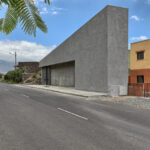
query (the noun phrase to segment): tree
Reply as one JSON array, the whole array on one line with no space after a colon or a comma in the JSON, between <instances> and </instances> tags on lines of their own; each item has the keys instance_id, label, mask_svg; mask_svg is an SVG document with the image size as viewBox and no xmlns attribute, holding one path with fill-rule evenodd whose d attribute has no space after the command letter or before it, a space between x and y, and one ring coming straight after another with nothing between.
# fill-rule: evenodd
<instances>
[{"instance_id":1,"label":"tree","mask_svg":"<svg viewBox=\"0 0 150 150\"><path fill-rule=\"evenodd\" d=\"M46 25L40 16L40 13L35 5L34 0L0 0L0 7L2 7L2 3L3 4L7 6L7 10L4 17L0 19L0 32L2 32L6 34L7 35L11 33L16 27L19 22L21 25L22 30L27 34L31 35L36 36L36 32L37 28L38 28L45 33L47 33L47 27ZM50 0L44 0L45 3L49 5L50 4Z\"/></svg>"},{"instance_id":2,"label":"tree","mask_svg":"<svg viewBox=\"0 0 150 150\"><path fill-rule=\"evenodd\" d=\"M2 75L4 74L0 73L0 79L4 76Z\"/></svg>"},{"instance_id":3,"label":"tree","mask_svg":"<svg viewBox=\"0 0 150 150\"><path fill-rule=\"evenodd\" d=\"M23 74L22 69L17 69L15 70L9 71L4 77L5 80L8 81L13 81L11 82L15 83L13 82L18 83L22 81L22 72Z\"/></svg>"}]
</instances>

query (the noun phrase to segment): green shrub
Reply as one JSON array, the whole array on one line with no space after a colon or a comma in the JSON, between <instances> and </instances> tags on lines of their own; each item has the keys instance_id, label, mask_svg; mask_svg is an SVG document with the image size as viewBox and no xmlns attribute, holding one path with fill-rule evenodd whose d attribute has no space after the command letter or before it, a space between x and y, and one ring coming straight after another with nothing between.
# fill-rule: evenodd
<instances>
[{"instance_id":1,"label":"green shrub","mask_svg":"<svg viewBox=\"0 0 150 150\"><path fill-rule=\"evenodd\" d=\"M13 71L9 71L4 77L4 80L10 81L18 83L22 81L22 70L18 69L17 69Z\"/></svg>"},{"instance_id":2,"label":"green shrub","mask_svg":"<svg viewBox=\"0 0 150 150\"><path fill-rule=\"evenodd\" d=\"M3 78L3 74L1 72L0 75L0 79Z\"/></svg>"}]
</instances>

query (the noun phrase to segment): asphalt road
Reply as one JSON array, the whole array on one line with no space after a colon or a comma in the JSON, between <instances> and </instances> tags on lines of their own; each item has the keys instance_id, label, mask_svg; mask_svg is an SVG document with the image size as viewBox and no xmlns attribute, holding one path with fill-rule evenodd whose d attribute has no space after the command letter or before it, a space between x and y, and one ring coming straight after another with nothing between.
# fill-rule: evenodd
<instances>
[{"instance_id":1,"label":"asphalt road","mask_svg":"<svg viewBox=\"0 0 150 150\"><path fill-rule=\"evenodd\" d=\"M18 87L0 83L0 150L150 150L150 110L141 110L129 106L97 101L88 101L83 98L59 94L51 92L43 91L27 88Z\"/></svg>"}]
</instances>

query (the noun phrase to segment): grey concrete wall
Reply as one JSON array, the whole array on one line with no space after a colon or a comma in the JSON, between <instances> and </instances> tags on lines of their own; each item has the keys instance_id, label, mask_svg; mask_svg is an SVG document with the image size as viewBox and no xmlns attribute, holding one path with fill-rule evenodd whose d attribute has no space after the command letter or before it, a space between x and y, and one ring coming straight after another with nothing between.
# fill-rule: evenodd
<instances>
[{"instance_id":1,"label":"grey concrete wall","mask_svg":"<svg viewBox=\"0 0 150 150\"><path fill-rule=\"evenodd\" d=\"M49 66L47 66L47 84L50 85L51 85L51 79L50 81L51 77L51 67Z\"/></svg>"},{"instance_id":2,"label":"grey concrete wall","mask_svg":"<svg viewBox=\"0 0 150 150\"><path fill-rule=\"evenodd\" d=\"M42 81L41 81L43 85L46 85L46 67L42 67Z\"/></svg>"},{"instance_id":3,"label":"grey concrete wall","mask_svg":"<svg viewBox=\"0 0 150 150\"><path fill-rule=\"evenodd\" d=\"M126 9L118 8L114 7L112 8L107 10L108 15L107 18L107 24L108 30L107 35L108 57L108 90L111 90L111 87L112 85L114 90L115 86L118 88L120 96L121 95L125 95L127 94L128 74L128 10Z\"/></svg>"},{"instance_id":4,"label":"grey concrete wall","mask_svg":"<svg viewBox=\"0 0 150 150\"><path fill-rule=\"evenodd\" d=\"M66 63L57 65L51 66L51 85L58 86L74 87L75 85L75 66L74 62L68 62L70 63Z\"/></svg>"},{"instance_id":5,"label":"grey concrete wall","mask_svg":"<svg viewBox=\"0 0 150 150\"><path fill-rule=\"evenodd\" d=\"M71 61L75 61L75 88L78 89L86 90L90 91L109 92L109 88L113 85L120 85L125 87L127 83L126 81L127 77L126 72L126 63L128 59L128 55L125 54L128 52L128 35L127 37L128 31L128 9L118 7L108 6L99 13L70 37L60 45L52 52L43 59L41 60L40 65L41 67L48 66L52 66L52 65ZM119 80L120 76L122 78Z\"/></svg>"}]
</instances>

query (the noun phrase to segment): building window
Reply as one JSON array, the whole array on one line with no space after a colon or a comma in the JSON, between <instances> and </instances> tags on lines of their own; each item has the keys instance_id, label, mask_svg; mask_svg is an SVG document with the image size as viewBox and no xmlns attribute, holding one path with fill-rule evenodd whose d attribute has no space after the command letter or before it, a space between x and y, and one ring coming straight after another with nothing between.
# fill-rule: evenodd
<instances>
[{"instance_id":1,"label":"building window","mask_svg":"<svg viewBox=\"0 0 150 150\"><path fill-rule=\"evenodd\" d=\"M144 59L144 51L140 52L137 52L137 60L141 60Z\"/></svg>"},{"instance_id":2,"label":"building window","mask_svg":"<svg viewBox=\"0 0 150 150\"><path fill-rule=\"evenodd\" d=\"M137 77L137 83L141 84L144 83L144 76L142 75L138 76Z\"/></svg>"}]
</instances>

